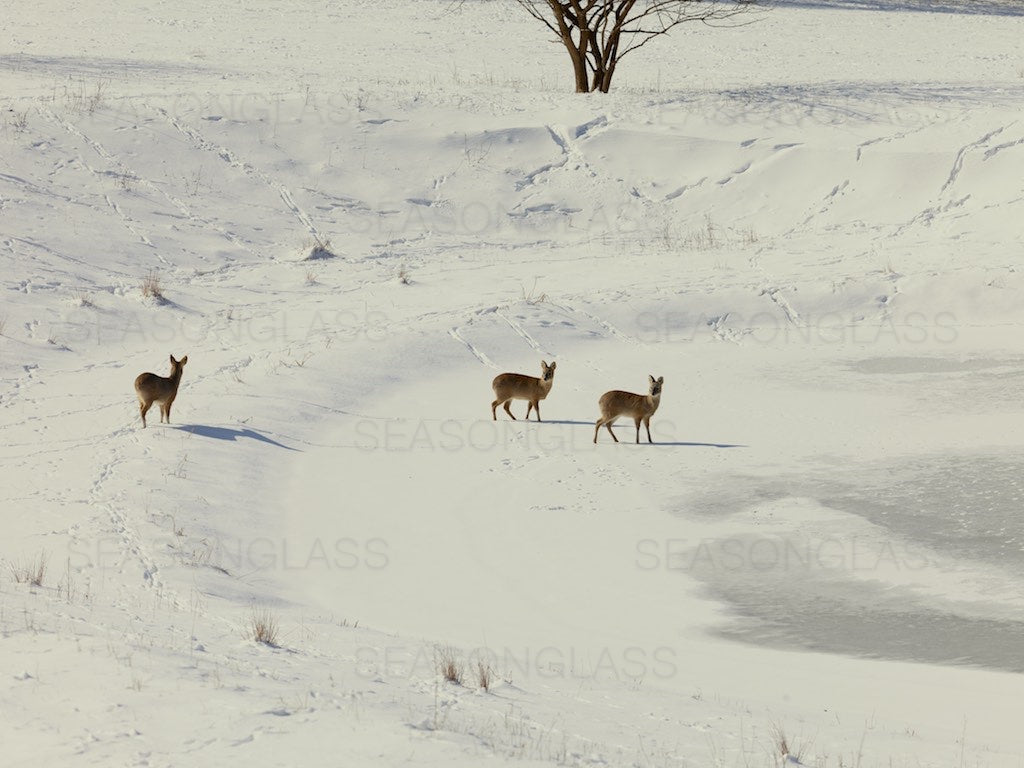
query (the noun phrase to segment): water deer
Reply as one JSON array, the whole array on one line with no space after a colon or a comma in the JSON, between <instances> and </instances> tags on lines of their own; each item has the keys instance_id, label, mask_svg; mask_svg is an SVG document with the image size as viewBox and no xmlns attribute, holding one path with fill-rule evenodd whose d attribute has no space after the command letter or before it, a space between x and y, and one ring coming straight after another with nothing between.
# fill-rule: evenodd
<instances>
[{"instance_id":1,"label":"water deer","mask_svg":"<svg viewBox=\"0 0 1024 768\"><path fill-rule=\"evenodd\" d=\"M150 372L143 373L138 376L133 384L139 401L140 411L144 429L146 425L146 414L154 402L159 403L161 415L161 424L165 421L170 424L170 417L171 407L177 394L184 366L188 361L187 355L178 360L170 355L171 373L169 377L162 377Z\"/></svg>"},{"instance_id":2,"label":"water deer","mask_svg":"<svg viewBox=\"0 0 1024 768\"><path fill-rule=\"evenodd\" d=\"M629 416L634 419L636 427L636 444L640 443L640 426L642 421L645 425L649 444L653 443L650 431L650 419L659 406L664 377L655 378L649 375L649 392L646 396L619 390L614 390L604 393L599 400L601 416L596 422L594 440L596 445L600 427L605 426L615 442L619 442L611 428L615 420L621 416Z\"/></svg>"},{"instance_id":3,"label":"water deer","mask_svg":"<svg viewBox=\"0 0 1024 768\"><path fill-rule=\"evenodd\" d=\"M516 399L529 401L526 417L528 421L532 409L536 411L537 421L541 421L539 402L547 397L551 389L556 366L556 361L549 364L542 360L542 377L540 378L514 373L503 373L494 378L492 385L496 398L492 403L492 418L496 421L496 410L499 405L503 405L505 410L512 419L516 420L510 409L510 402Z\"/></svg>"}]
</instances>

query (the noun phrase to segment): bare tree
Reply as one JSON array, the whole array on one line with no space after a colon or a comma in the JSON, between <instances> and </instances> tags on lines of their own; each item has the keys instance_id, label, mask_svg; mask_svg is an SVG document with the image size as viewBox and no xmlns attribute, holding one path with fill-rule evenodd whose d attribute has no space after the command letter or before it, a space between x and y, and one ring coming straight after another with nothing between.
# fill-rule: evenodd
<instances>
[{"instance_id":1,"label":"bare tree","mask_svg":"<svg viewBox=\"0 0 1024 768\"><path fill-rule=\"evenodd\" d=\"M680 24L690 21L736 23L740 21L737 17L757 8L759 0L517 0L518 4L556 35L556 41L564 45L572 62L577 92L608 91L616 68L622 57Z\"/></svg>"}]
</instances>

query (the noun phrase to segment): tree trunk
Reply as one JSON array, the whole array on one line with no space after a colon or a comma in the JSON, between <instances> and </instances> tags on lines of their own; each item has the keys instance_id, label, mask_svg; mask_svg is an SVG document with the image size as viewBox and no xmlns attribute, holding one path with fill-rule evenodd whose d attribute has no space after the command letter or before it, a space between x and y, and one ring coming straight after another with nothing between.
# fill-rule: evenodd
<instances>
[{"instance_id":1,"label":"tree trunk","mask_svg":"<svg viewBox=\"0 0 1024 768\"><path fill-rule=\"evenodd\" d=\"M589 81L587 69L587 53L590 42L590 30L585 27L579 29L580 40L578 46L573 39L572 30L577 24L569 24L565 16L565 10L555 1L551 6L554 11L559 36L571 59L574 71L576 93L584 93L589 91Z\"/></svg>"},{"instance_id":2,"label":"tree trunk","mask_svg":"<svg viewBox=\"0 0 1024 768\"><path fill-rule=\"evenodd\" d=\"M595 80L595 90L599 90L603 93L609 93L612 78L619 58L619 46L621 35L621 20L617 20L614 27L604 42L604 49L599 51L600 55L600 63L599 67L600 81Z\"/></svg>"},{"instance_id":3,"label":"tree trunk","mask_svg":"<svg viewBox=\"0 0 1024 768\"><path fill-rule=\"evenodd\" d=\"M570 48L570 54L573 63L575 78L575 89L577 93L585 93L589 91L589 86L586 62L585 58L578 55L575 49Z\"/></svg>"}]
</instances>

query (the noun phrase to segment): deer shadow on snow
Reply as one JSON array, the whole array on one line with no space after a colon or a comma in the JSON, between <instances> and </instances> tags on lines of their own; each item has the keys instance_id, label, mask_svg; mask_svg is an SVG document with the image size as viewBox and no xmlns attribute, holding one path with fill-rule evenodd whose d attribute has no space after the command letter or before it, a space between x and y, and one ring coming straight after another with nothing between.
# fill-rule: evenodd
<instances>
[{"instance_id":1,"label":"deer shadow on snow","mask_svg":"<svg viewBox=\"0 0 1024 768\"><path fill-rule=\"evenodd\" d=\"M652 444L642 439L640 445L650 445L654 447L697 447L724 449L749 447L743 444L684 441L656 441ZM596 422L592 421L565 419L546 419L541 422L531 421L524 423L569 426L583 426L593 430ZM620 440L624 444L634 444L635 427L624 420L621 424L613 425L613 429L620 430ZM623 439L621 433L628 431L630 439ZM525 419L519 419L518 422L523 423Z\"/></svg>"},{"instance_id":2,"label":"deer shadow on snow","mask_svg":"<svg viewBox=\"0 0 1024 768\"><path fill-rule=\"evenodd\" d=\"M721 449L740 448L745 448L749 446L741 444L718 443L675 441L656 441L652 443L648 443L641 441L640 445L647 445L651 447L700 447ZM630 441L621 441L625 443Z\"/></svg>"},{"instance_id":3,"label":"deer shadow on snow","mask_svg":"<svg viewBox=\"0 0 1024 768\"><path fill-rule=\"evenodd\" d=\"M635 440L635 427L627 424L613 426L613 429L621 430L619 436L619 442L625 445L637 445L652 448L661 448L679 447L728 449L749 447L743 444L720 443L688 441L658 440L647 442L642 432L639 444ZM616 444L609 438L603 441L599 439L598 443L607 442L611 444ZM625 439L621 433L626 433Z\"/></svg>"},{"instance_id":4,"label":"deer shadow on snow","mask_svg":"<svg viewBox=\"0 0 1024 768\"><path fill-rule=\"evenodd\" d=\"M287 450L295 451L301 450L286 445L264 435L252 429L240 429L193 424L174 426L175 429L203 437L234 442L242 438L247 438Z\"/></svg>"}]
</instances>

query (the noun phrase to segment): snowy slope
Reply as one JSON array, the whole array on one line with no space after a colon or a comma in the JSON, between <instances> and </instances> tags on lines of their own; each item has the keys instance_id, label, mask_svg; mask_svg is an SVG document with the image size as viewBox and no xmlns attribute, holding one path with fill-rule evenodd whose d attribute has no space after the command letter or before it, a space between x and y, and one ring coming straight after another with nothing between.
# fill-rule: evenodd
<instances>
[{"instance_id":1,"label":"snowy slope","mask_svg":"<svg viewBox=\"0 0 1024 768\"><path fill-rule=\"evenodd\" d=\"M684 29L623 64L617 90L603 98L571 95L563 56L512 2L302 4L282 0L253 9L132 3L115 25L81 6L57 13L23 4L11 12L11 39L0 52L0 353L4 534L0 542L0 742L9 765L398 765L777 765L783 739L803 765L1020 765L1024 749L1016 715L1022 670L1021 495L1024 154L1023 20L1014 4L985 3L988 13L920 13L910 4L784 3L741 30ZM598 396L609 388L643 391L649 374L666 378L652 445L634 445L631 423L593 443ZM490 379L508 369L537 376L542 358L559 364L542 423L490 419ZM131 382L143 370L166 375L168 354L189 356L171 424L141 428ZM279 623L276 644L254 643L251 625L261 615ZM437 674L447 656L465 667L462 686ZM146 278L158 280L161 296L143 295Z\"/></svg>"}]
</instances>

